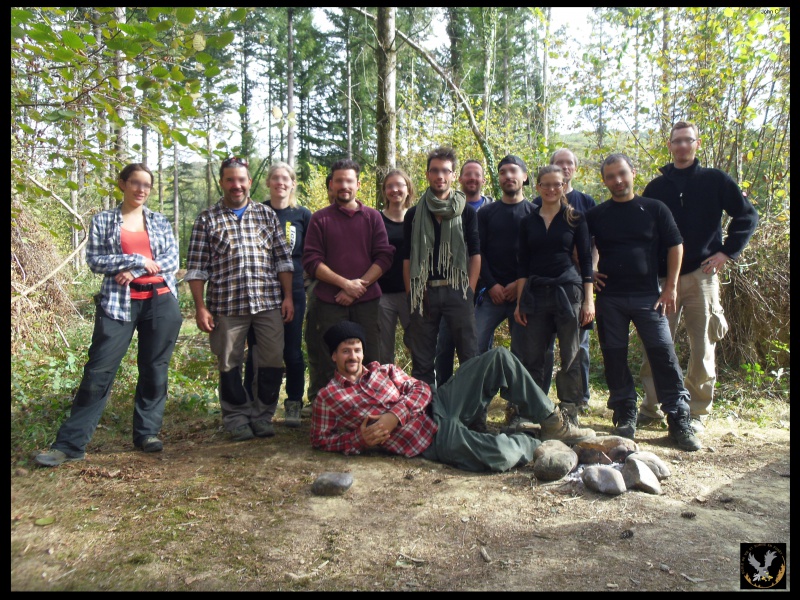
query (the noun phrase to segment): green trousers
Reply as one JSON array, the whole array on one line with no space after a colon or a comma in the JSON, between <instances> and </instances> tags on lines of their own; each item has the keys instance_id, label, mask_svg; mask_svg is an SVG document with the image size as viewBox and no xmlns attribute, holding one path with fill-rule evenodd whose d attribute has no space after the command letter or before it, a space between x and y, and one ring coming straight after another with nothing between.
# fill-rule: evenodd
<instances>
[{"instance_id":1,"label":"green trousers","mask_svg":"<svg viewBox=\"0 0 800 600\"><path fill-rule=\"evenodd\" d=\"M479 433L468 429L467 425L473 422L478 412L487 408L497 393L516 407L520 415L536 423L541 422L553 413L555 406L536 384L521 362L504 347L497 347L463 363L454 376L434 393L432 405L433 417L439 428L432 444L423 452L422 457L470 471L493 471L502 472L530 462L540 441L524 433L507 434Z\"/></svg>"}]
</instances>

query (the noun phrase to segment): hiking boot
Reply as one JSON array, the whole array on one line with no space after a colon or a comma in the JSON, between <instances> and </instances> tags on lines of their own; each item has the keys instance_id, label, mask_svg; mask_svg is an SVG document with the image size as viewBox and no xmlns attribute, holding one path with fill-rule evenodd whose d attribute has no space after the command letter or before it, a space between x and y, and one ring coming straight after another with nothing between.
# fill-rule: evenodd
<instances>
[{"instance_id":1,"label":"hiking boot","mask_svg":"<svg viewBox=\"0 0 800 600\"><path fill-rule=\"evenodd\" d=\"M691 419L687 410L679 410L674 413L667 415L669 437L674 441L681 450L690 451L696 451L702 448L702 445L693 432L691 425Z\"/></svg>"},{"instance_id":2,"label":"hiking boot","mask_svg":"<svg viewBox=\"0 0 800 600\"><path fill-rule=\"evenodd\" d=\"M250 423L250 425L253 434L257 437L262 438L271 437L275 435L275 432L273 424L271 421L263 420L258 420Z\"/></svg>"},{"instance_id":3,"label":"hiking boot","mask_svg":"<svg viewBox=\"0 0 800 600\"><path fill-rule=\"evenodd\" d=\"M232 441L245 441L253 438L254 436L253 430L249 424L246 424L239 426L230 431Z\"/></svg>"},{"instance_id":4,"label":"hiking boot","mask_svg":"<svg viewBox=\"0 0 800 600\"><path fill-rule=\"evenodd\" d=\"M158 437L154 436L147 436L142 439L140 443L134 445L146 453L159 452L163 450L163 443Z\"/></svg>"},{"instance_id":5,"label":"hiking boot","mask_svg":"<svg viewBox=\"0 0 800 600\"><path fill-rule=\"evenodd\" d=\"M528 433L539 430L539 425L534 423L530 420L516 413L511 419L508 425L501 428L501 433L505 433L506 435L510 435L514 433Z\"/></svg>"},{"instance_id":6,"label":"hiking boot","mask_svg":"<svg viewBox=\"0 0 800 600\"><path fill-rule=\"evenodd\" d=\"M695 434L700 434L705 432L705 427L700 417L694 416L690 416L690 425L692 429Z\"/></svg>"},{"instance_id":7,"label":"hiking boot","mask_svg":"<svg viewBox=\"0 0 800 600\"><path fill-rule=\"evenodd\" d=\"M595 433L592 429L575 427L570 421L568 416L557 405L554 411L551 415L541 422L541 440L559 440L568 445L572 445L595 437Z\"/></svg>"},{"instance_id":8,"label":"hiking boot","mask_svg":"<svg viewBox=\"0 0 800 600\"><path fill-rule=\"evenodd\" d=\"M300 411L300 417L303 418L310 418L312 415L313 405L310 403L303 405Z\"/></svg>"},{"instance_id":9,"label":"hiking boot","mask_svg":"<svg viewBox=\"0 0 800 600\"><path fill-rule=\"evenodd\" d=\"M639 413L637 418L636 425L639 427L658 426L662 425L664 421L664 417L652 416L641 413Z\"/></svg>"},{"instance_id":10,"label":"hiking boot","mask_svg":"<svg viewBox=\"0 0 800 600\"><path fill-rule=\"evenodd\" d=\"M35 463L41 466L53 467L58 466L66 462L80 461L85 459L85 452L75 456L69 456L57 449L53 449L40 453L34 458Z\"/></svg>"},{"instance_id":11,"label":"hiking boot","mask_svg":"<svg viewBox=\"0 0 800 600\"><path fill-rule=\"evenodd\" d=\"M571 424L576 427L580 427L579 416L580 412L580 408L577 404L569 402L561 402L559 406L562 412L566 414Z\"/></svg>"},{"instance_id":12,"label":"hiking boot","mask_svg":"<svg viewBox=\"0 0 800 600\"><path fill-rule=\"evenodd\" d=\"M301 407L302 403L297 401L287 401L285 404L285 418L284 423L286 427L297 428L301 426Z\"/></svg>"},{"instance_id":13,"label":"hiking boot","mask_svg":"<svg viewBox=\"0 0 800 600\"><path fill-rule=\"evenodd\" d=\"M614 409L614 413L612 419L615 429L613 433L618 436L633 440L635 439L635 435L637 423L637 419L638 409L634 404L633 406L626 406Z\"/></svg>"},{"instance_id":14,"label":"hiking boot","mask_svg":"<svg viewBox=\"0 0 800 600\"><path fill-rule=\"evenodd\" d=\"M590 414L591 410L590 406L588 401L585 400L578 404L578 409L580 414L586 415Z\"/></svg>"}]
</instances>

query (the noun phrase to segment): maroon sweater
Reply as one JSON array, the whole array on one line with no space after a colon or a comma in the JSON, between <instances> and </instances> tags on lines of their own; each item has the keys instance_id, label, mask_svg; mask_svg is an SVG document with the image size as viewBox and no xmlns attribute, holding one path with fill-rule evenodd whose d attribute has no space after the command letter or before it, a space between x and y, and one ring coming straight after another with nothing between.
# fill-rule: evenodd
<instances>
[{"instance_id":1,"label":"maroon sweater","mask_svg":"<svg viewBox=\"0 0 800 600\"><path fill-rule=\"evenodd\" d=\"M350 211L342 208L335 204L319 210L312 215L306 236L302 262L304 270L313 276L321 262L339 275L347 279L361 278L374 263L385 272L390 268L395 249L389 242L380 212L357 201L358 210ZM335 304L335 296L341 289L321 280L316 287L315 292L320 301ZM369 286L366 293L356 302L365 302L379 298L381 294L380 286L376 283Z\"/></svg>"}]
</instances>

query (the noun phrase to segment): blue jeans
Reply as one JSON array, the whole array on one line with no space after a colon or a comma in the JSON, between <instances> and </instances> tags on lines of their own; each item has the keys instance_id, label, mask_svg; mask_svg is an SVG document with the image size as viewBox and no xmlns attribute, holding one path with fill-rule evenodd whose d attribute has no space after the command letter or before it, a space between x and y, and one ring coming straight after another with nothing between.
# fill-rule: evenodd
<instances>
[{"instance_id":1,"label":"blue jeans","mask_svg":"<svg viewBox=\"0 0 800 600\"><path fill-rule=\"evenodd\" d=\"M664 413L673 413L679 409L689 410L689 394L684 385L682 370L676 356L667 318L653 308L659 296L654 295L640 296L606 296L599 292L596 301L596 316L599 340L604 360L605 375L609 391L608 408L613 410L625 407L636 407L637 395L628 361L629 331L630 323L633 322L651 365L657 397Z\"/></svg>"},{"instance_id":2,"label":"blue jeans","mask_svg":"<svg viewBox=\"0 0 800 600\"><path fill-rule=\"evenodd\" d=\"M156 435L160 432L167 395L169 362L173 353L182 321L178 301L170 292L151 299L131 301L131 321L113 320L99 305L96 310L92 341L88 352L89 356L78 391L74 397L70 416L61 426L51 448L60 450L69 456L78 456L84 452L95 431L109 398L112 385L122 360L128 351L134 331L138 331L138 348L137 363L139 373L134 401L133 430L133 444L138 444L147 436ZM152 304L158 301L157 314L154 324Z\"/></svg>"},{"instance_id":3,"label":"blue jeans","mask_svg":"<svg viewBox=\"0 0 800 600\"><path fill-rule=\"evenodd\" d=\"M516 301L510 302L505 302L499 305L493 303L488 293L485 293L483 300L480 305L476 306L475 311L478 345L478 353L481 354L489 350L493 347L494 335L496 329L503 321L507 319L509 324L509 332L511 336L512 344L515 337L515 329L517 325L514 318L514 313L516 306Z\"/></svg>"}]
</instances>

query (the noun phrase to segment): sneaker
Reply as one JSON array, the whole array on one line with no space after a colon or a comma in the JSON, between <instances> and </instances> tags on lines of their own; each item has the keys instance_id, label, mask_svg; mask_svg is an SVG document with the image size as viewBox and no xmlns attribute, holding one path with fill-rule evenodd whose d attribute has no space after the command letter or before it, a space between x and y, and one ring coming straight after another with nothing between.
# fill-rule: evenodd
<instances>
[{"instance_id":1,"label":"sneaker","mask_svg":"<svg viewBox=\"0 0 800 600\"><path fill-rule=\"evenodd\" d=\"M234 441L245 441L253 438L254 434L253 430L249 424L245 424L240 426L239 426L230 431L231 435L231 439Z\"/></svg>"},{"instance_id":2,"label":"sneaker","mask_svg":"<svg viewBox=\"0 0 800 600\"><path fill-rule=\"evenodd\" d=\"M638 427L658 426L662 425L664 421L664 417L655 416L651 416L639 412L636 423Z\"/></svg>"},{"instance_id":3,"label":"sneaker","mask_svg":"<svg viewBox=\"0 0 800 600\"><path fill-rule=\"evenodd\" d=\"M288 400L285 404L285 418L284 423L286 427L297 428L301 426L301 402L297 401L288 402Z\"/></svg>"},{"instance_id":4,"label":"sneaker","mask_svg":"<svg viewBox=\"0 0 800 600\"><path fill-rule=\"evenodd\" d=\"M541 440L559 440L568 445L572 445L595 437L594 430L587 428L580 428L573 425L566 414L557 405L555 411L541 423Z\"/></svg>"},{"instance_id":5,"label":"sneaker","mask_svg":"<svg viewBox=\"0 0 800 600\"><path fill-rule=\"evenodd\" d=\"M261 438L271 437L275 435L275 431L272 421L262 420L250 422L250 426L254 435Z\"/></svg>"},{"instance_id":6,"label":"sneaker","mask_svg":"<svg viewBox=\"0 0 800 600\"><path fill-rule=\"evenodd\" d=\"M690 451L696 451L702 448L702 445L695 435L691 425L691 419L689 413L679 410L672 414L668 414L667 417L669 437L674 441L681 450Z\"/></svg>"},{"instance_id":7,"label":"sneaker","mask_svg":"<svg viewBox=\"0 0 800 600\"><path fill-rule=\"evenodd\" d=\"M300 411L300 417L303 418L310 418L312 415L312 405L313 404L309 403L303 405Z\"/></svg>"},{"instance_id":8,"label":"sneaker","mask_svg":"<svg viewBox=\"0 0 800 600\"><path fill-rule=\"evenodd\" d=\"M705 432L705 427L700 417L690 416L690 425L692 429L695 434L700 434Z\"/></svg>"},{"instance_id":9,"label":"sneaker","mask_svg":"<svg viewBox=\"0 0 800 600\"><path fill-rule=\"evenodd\" d=\"M615 428L614 435L634 440L636 431L638 408L634 405L632 406L625 406L615 409L612 419Z\"/></svg>"},{"instance_id":10,"label":"sneaker","mask_svg":"<svg viewBox=\"0 0 800 600\"><path fill-rule=\"evenodd\" d=\"M559 406L562 412L566 414L571 424L576 427L580 427L579 416L580 412L580 408L578 404L567 402L561 402Z\"/></svg>"},{"instance_id":11,"label":"sneaker","mask_svg":"<svg viewBox=\"0 0 800 600\"><path fill-rule=\"evenodd\" d=\"M35 463L41 466L53 467L58 466L66 462L80 461L85 459L85 452L75 456L69 456L57 449L53 449L40 453L34 458Z\"/></svg>"},{"instance_id":12,"label":"sneaker","mask_svg":"<svg viewBox=\"0 0 800 600\"><path fill-rule=\"evenodd\" d=\"M163 450L163 443L158 437L154 436L145 436L139 444L136 444L136 447L147 453L155 452L159 452Z\"/></svg>"}]
</instances>

